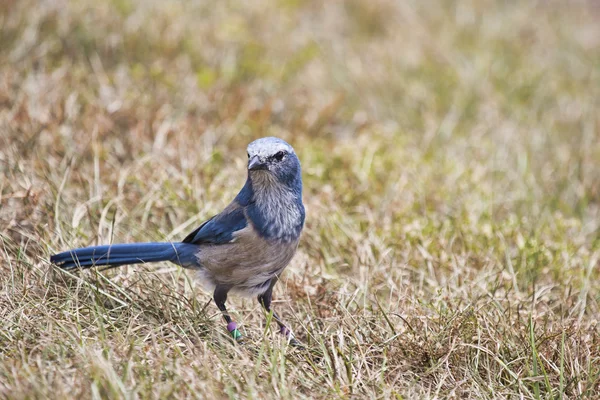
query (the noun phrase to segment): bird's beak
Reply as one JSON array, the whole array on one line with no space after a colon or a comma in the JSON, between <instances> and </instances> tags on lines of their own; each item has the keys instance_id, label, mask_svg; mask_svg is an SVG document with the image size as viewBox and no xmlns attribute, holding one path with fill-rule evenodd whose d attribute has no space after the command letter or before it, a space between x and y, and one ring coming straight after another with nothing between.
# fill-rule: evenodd
<instances>
[{"instance_id":1,"label":"bird's beak","mask_svg":"<svg viewBox=\"0 0 600 400\"><path fill-rule=\"evenodd\" d=\"M249 160L248 165L248 170L252 171L261 170L265 170L268 168L267 167L266 163L262 162L259 158L258 156L254 156Z\"/></svg>"}]
</instances>

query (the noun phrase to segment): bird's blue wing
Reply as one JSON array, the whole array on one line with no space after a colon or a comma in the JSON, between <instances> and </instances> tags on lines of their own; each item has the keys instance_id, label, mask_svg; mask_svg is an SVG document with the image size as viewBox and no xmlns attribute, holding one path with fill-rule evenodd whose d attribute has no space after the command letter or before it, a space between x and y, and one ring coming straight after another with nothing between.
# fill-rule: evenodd
<instances>
[{"instance_id":1,"label":"bird's blue wing","mask_svg":"<svg viewBox=\"0 0 600 400\"><path fill-rule=\"evenodd\" d=\"M243 208L234 202L223 211L202 224L201 226L187 236L183 241L184 243L203 244L222 244L231 242L233 239L233 234L238 231L243 229L247 226L247 222Z\"/></svg>"}]
</instances>

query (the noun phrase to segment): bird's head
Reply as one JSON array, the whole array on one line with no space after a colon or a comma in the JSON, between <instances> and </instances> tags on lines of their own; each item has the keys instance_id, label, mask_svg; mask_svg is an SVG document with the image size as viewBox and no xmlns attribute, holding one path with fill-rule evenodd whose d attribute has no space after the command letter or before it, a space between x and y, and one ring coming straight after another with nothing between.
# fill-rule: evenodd
<instances>
[{"instance_id":1,"label":"bird's head","mask_svg":"<svg viewBox=\"0 0 600 400\"><path fill-rule=\"evenodd\" d=\"M254 141L249 144L247 149L248 153L248 167L249 177L253 182L258 181L269 181L275 178L280 183L293 187L301 184L301 168L299 160L292 146L283 140L275 137L266 137Z\"/></svg>"}]
</instances>

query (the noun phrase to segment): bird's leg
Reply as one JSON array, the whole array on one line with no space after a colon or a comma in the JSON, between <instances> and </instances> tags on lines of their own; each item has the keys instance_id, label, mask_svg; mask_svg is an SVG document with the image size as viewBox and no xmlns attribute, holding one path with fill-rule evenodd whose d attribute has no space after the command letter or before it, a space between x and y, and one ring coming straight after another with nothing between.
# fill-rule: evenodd
<instances>
[{"instance_id":1,"label":"bird's leg","mask_svg":"<svg viewBox=\"0 0 600 400\"><path fill-rule=\"evenodd\" d=\"M281 335L282 334L288 339L290 344L296 346L301 346L300 342L296 340L291 331L284 323L281 319L276 312L271 310L272 293L273 287L277 281L277 277L273 278L267 291L262 294L258 296L258 301L262 306L266 312L270 313L272 312L273 317L279 326Z\"/></svg>"},{"instance_id":2,"label":"bird's leg","mask_svg":"<svg viewBox=\"0 0 600 400\"><path fill-rule=\"evenodd\" d=\"M216 304L222 313L223 317L227 323L227 329L232 336L234 340L240 342L242 338L241 332L237 329L237 324L230 317L225 304L227 299L227 295L230 288L225 286L217 285L214 292L213 297Z\"/></svg>"}]
</instances>

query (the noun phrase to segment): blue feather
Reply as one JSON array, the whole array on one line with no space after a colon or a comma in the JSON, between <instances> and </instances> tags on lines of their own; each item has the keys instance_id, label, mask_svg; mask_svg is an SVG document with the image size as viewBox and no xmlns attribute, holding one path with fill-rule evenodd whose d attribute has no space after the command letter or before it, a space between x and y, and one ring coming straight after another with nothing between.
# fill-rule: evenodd
<instances>
[{"instance_id":1,"label":"blue feather","mask_svg":"<svg viewBox=\"0 0 600 400\"><path fill-rule=\"evenodd\" d=\"M235 232L245 228L247 224L243 208L240 207L238 203L235 202L223 212L211 218L194 231L183 240L184 243L192 243L197 245L206 243L211 244L222 244L231 242Z\"/></svg>"},{"instance_id":2,"label":"blue feather","mask_svg":"<svg viewBox=\"0 0 600 400\"><path fill-rule=\"evenodd\" d=\"M252 185L252 181L249 179L247 179L245 184L241 190L236 197L235 200L242 207L247 207L253 199L254 193Z\"/></svg>"},{"instance_id":3,"label":"blue feather","mask_svg":"<svg viewBox=\"0 0 600 400\"><path fill-rule=\"evenodd\" d=\"M83 268L87 268L95 266L117 266L129 264L135 264L162 261L169 261L182 266L199 266L195 256L199 249L198 246L184 243L144 243L122 244L107 245L97 246L75 249L57 254L51 256L51 262L66 270L79 267Z\"/></svg>"}]
</instances>

